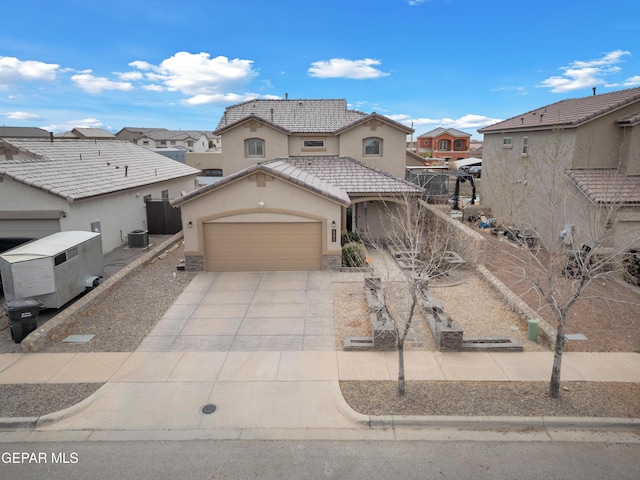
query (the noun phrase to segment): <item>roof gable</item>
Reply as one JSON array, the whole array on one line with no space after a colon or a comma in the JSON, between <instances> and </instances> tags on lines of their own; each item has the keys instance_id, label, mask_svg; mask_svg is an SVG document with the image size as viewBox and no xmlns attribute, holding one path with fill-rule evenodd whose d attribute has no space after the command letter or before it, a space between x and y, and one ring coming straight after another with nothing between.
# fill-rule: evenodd
<instances>
[{"instance_id":1,"label":"roof gable","mask_svg":"<svg viewBox=\"0 0 640 480\"><path fill-rule=\"evenodd\" d=\"M298 168L282 160L277 160L267 164L256 164L226 177L221 177L218 181L205 185L194 191L171 201L171 206L177 206L209 193L220 189L258 172L262 172L267 174L315 194L322 196L343 206L348 206L351 202L346 192L338 187L329 184L320 178L307 171Z\"/></svg>"},{"instance_id":2,"label":"roof gable","mask_svg":"<svg viewBox=\"0 0 640 480\"><path fill-rule=\"evenodd\" d=\"M471 134L452 128L445 129L444 127L439 127L431 131L423 134L416 138L434 138L445 134L449 134L453 137L464 137L466 138L471 137Z\"/></svg>"},{"instance_id":3,"label":"roof gable","mask_svg":"<svg viewBox=\"0 0 640 480\"><path fill-rule=\"evenodd\" d=\"M6 156L0 157L0 173L25 184L71 201L87 198L189 176L196 176L200 171L147 149L128 142L113 140L74 140L58 139L54 141L33 139L14 139L0 139L0 145L5 145L29 157L8 160Z\"/></svg>"},{"instance_id":4,"label":"roof gable","mask_svg":"<svg viewBox=\"0 0 640 480\"><path fill-rule=\"evenodd\" d=\"M558 126L574 127L624 107L640 101L640 87L603 94L590 96L581 98L567 99L545 106L538 108L487 127L477 130L481 133L491 133L506 130L527 130L544 128L546 129Z\"/></svg>"},{"instance_id":5,"label":"roof gable","mask_svg":"<svg viewBox=\"0 0 640 480\"><path fill-rule=\"evenodd\" d=\"M347 102L343 99L312 99L286 100L254 100L227 107L214 133L218 134L229 126L241 120L251 116L280 127L293 133L331 133L360 119L367 115L361 112L347 109Z\"/></svg>"},{"instance_id":6,"label":"roof gable","mask_svg":"<svg viewBox=\"0 0 640 480\"><path fill-rule=\"evenodd\" d=\"M370 122L381 122L391 126L400 130L406 133L406 134L410 134L414 132L414 129L391 119L373 112L373 113L365 116L339 129L334 132L335 134L339 134L351 129L357 126L362 125L366 125Z\"/></svg>"}]
</instances>

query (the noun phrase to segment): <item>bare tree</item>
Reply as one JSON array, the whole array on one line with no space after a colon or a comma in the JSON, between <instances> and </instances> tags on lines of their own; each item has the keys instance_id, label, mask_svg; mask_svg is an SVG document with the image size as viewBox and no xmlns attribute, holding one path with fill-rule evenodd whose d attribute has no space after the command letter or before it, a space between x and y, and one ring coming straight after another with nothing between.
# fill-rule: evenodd
<instances>
[{"instance_id":1,"label":"bare tree","mask_svg":"<svg viewBox=\"0 0 640 480\"><path fill-rule=\"evenodd\" d=\"M376 265L376 274L381 276L381 285L382 299L380 307L384 317L391 323L398 354L398 395L405 395L405 383L404 345L415 318L419 311L419 301L428 288L429 280L435 276L441 275L451 266L446 259L447 235L441 221L430 215L417 197L405 196L395 202L381 201L382 207L381 216L384 235L375 237L365 231L363 236L369 247L374 249L379 255L379 260Z\"/></svg>"},{"instance_id":2,"label":"bare tree","mask_svg":"<svg viewBox=\"0 0 640 480\"><path fill-rule=\"evenodd\" d=\"M596 280L611 276L622 266L622 259L633 245L638 243L640 232L630 233L623 237L614 238L614 223L632 191L619 188L625 176L620 173L620 158L613 168L578 172L589 176L600 175L597 179L598 191L589 197L575 171L569 168L570 153L559 129L536 144L530 142L528 158L519 163L504 159L495 163L493 172L484 178L491 183L484 188L494 188L494 198L499 198L508 208L502 208L502 228L520 247L511 264L513 269L519 270L521 282L527 282L555 318L556 333L553 364L548 392L552 398L560 397L560 381L567 317L572 307L586 295L586 291ZM640 189L640 183L636 182L630 189Z\"/></svg>"}]
</instances>

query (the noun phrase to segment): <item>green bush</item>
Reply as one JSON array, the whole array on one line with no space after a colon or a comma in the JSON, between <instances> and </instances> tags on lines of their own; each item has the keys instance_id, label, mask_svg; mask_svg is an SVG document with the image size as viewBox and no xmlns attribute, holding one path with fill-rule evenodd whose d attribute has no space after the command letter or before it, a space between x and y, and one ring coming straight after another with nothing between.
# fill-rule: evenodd
<instances>
[{"instance_id":1,"label":"green bush","mask_svg":"<svg viewBox=\"0 0 640 480\"><path fill-rule=\"evenodd\" d=\"M348 232L342 235L341 238L341 244L344 245L354 242L358 243L362 243L361 237L357 231L352 231L354 232Z\"/></svg>"},{"instance_id":2,"label":"green bush","mask_svg":"<svg viewBox=\"0 0 640 480\"><path fill-rule=\"evenodd\" d=\"M362 267L366 266L366 251L364 247L361 243L355 242L351 242L346 244L342 248L342 252L343 266L350 267Z\"/></svg>"}]
</instances>

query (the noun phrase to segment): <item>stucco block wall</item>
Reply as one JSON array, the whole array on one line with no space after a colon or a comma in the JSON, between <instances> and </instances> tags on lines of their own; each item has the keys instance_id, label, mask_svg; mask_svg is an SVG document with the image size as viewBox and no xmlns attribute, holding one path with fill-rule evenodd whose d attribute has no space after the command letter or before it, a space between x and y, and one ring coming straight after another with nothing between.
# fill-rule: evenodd
<instances>
[{"instance_id":1,"label":"stucco block wall","mask_svg":"<svg viewBox=\"0 0 640 480\"><path fill-rule=\"evenodd\" d=\"M485 245L486 241L481 234L461 223L459 220L453 219L448 215L437 208L421 200L420 199L419 204L427 214L426 218L429 223L436 222L444 228L446 228L448 241L447 250L451 250L457 253L468 262L475 265L484 263L485 257Z\"/></svg>"}]
</instances>

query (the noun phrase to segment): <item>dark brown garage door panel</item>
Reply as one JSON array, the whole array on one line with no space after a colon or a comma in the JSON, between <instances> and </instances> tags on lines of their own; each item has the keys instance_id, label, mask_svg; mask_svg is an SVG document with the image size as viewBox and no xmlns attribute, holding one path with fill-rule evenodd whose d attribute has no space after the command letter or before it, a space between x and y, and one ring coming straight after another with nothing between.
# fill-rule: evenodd
<instances>
[{"instance_id":1,"label":"dark brown garage door panel","mask_svg":"<svg viewBox=\"0 0 640 480\"><path fill-rule=\"evenodd\" d=\"M205 224L205 242L207 267L207 271L243 271L286 270L320 270L322 265L321 225L318 221L311 223L217 223Z\"/></svg>"}]
</instances>

